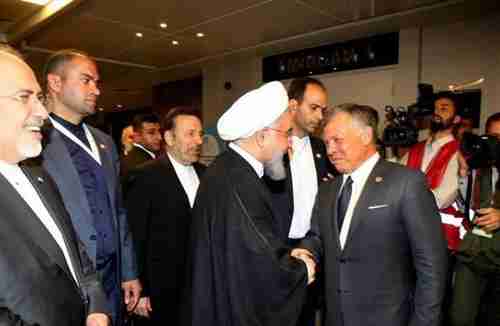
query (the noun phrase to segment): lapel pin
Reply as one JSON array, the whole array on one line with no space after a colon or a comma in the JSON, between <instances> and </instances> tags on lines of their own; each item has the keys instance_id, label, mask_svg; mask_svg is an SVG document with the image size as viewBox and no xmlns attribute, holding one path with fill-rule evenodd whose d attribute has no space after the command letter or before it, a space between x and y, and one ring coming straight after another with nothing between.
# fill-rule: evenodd
<instances>
[{"instance_id":1,"label":"lapel pin","mask_svg":"<svg viewBox=\"0 0 500 326\"><path fill-rule=\"evenodd\" d=\"M383 180L383 178L379 176L378 176L375 178L375 182L378 183L382 182Z\"/></svg>"},{"instance_id":2,"label":"lapel pin","mask_svg":"<svg viewBox=\"0 0 500 326\"><path fill-rule=\"evenodd\" d=\"M43 183L44 181L45 180L41 177L37 177L37 181L40 183Z\"/></svg>"},{"instance_id":3,"label":"lapel pin","mask_svg":"<svg viewBox=\"0 0 500 326\"><path fill-rule=\"evenodd\" d=\"M321 158L321 154L320 153L316 153L316 158L320 159Z\"/></svg>"}]
</instances>

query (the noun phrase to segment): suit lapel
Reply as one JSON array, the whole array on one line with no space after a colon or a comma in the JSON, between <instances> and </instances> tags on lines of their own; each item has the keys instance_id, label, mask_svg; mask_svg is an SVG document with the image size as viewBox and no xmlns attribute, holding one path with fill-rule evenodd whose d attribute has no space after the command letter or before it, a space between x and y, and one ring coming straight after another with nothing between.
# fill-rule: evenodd
<instances>
[{"instance_id":1,"label":"suit lapel","mask_svg":"<svg viewBox=\"0 0 500 326\"><path fill-rule=\"evenodd\" d=\"M331 213L332 218L330 220L331 223L330 228L332 231L332 235L334 235L334 240L336 244L339 249L341 248L340 243L340 237L338 225L337 210L337 201L342 184L342 180L344 179L340 176L334 180L332 184L332 192L330 204L329 206L329 210Z\"/></svg>"},{"instance_id":2,"label":"suit lapel","mask_svg":"<svg viewBox=\"0 0 500 326\"><path fill-rule=\"evenodd\" d=\"M44 253L43 258L51 260L63 270L71 280L74 280L67 264L62 250L45 226L27 203L5 178L0 173L0 192L3 199L11 205L15 207L18 214L12 218L16 219L15 223L20 226L23 234L28 242L35 248L39 249ZM23 167L23 171L30 181L58 227L65 237L65 229L62 228L57 216L48 204L45 197L40 193L40 189L37 183L43 183L46 181L40 176L31 176Z\"/></svg>"},{"instance_id":3,"label":"suit lapel","mask_svg":"<svg viewBox=\"0 0 500 326\"><path fill-rule=\"evenodd\" d=\"M79 236L88 238L91 234L95 234L93 219L87 197L83 187L80 181L80 178L73 164L65 143L62 138L62 134L54 128L50 132L50 138L48 143L43 152L43 156L49 159L43 159L47 170L53 174L57 173L64 182L72 187L64 187L59 186L61 192L68 191L77 198L74 202L79 204L77 208L80 213L71 216L73 223L79 226Z\"/></svg>"},{"instance_id":4,"label":"suit lapel","mask_svg":"<svg viewBox=\"0 0 500 326\"><path fill-rule=\"evenodd\" d=\"M344 251L348 246L351 238L358 227L363 218L367 216L369 211L368 209L369 205L373 202L376 195L382 191L384 191L382 187L384 187L383 181L385 173L385 169L384 160L380 158L371 172L365 184L363 189L361 190L361 194L354 209L353 215L352 217L348 235L346 241L344 245Z\"/></svg>"},{"instance_id":5,"label":"suit lapel","mask_svg":"<svg viewBox=\"0 0 500 326\"><path fill-rule=\"evenodd\" d=\"M112 159L111 152L112 148L109 147L104 140L100 138L98 134L90 126L88 128L93 137L98 150L102 166L101 166L106 177L106 185L108 192L110 208L111 208L113 225L116 229L117 225L116 215L113 213L116 212L115 202L116 203L115 193L115 189L116 175L112 174L115 169L115 163Z\"/></svg>"},{"instance_id":6,"label":"suit lapel","mask_svg":"<svg viewBox=\"0 0 500 326\"><path fill-rule=\"evenodd\" d=\"M318 184L320 184L323 177L325 177L326 172L325 171L325 167L324 163L325 157L324 158L325 153L321 150L321 144L318 144L316 138L312 137L310 137L310 141L312 152L314 164L315 165Z\"/></svg>"}]
</instances>

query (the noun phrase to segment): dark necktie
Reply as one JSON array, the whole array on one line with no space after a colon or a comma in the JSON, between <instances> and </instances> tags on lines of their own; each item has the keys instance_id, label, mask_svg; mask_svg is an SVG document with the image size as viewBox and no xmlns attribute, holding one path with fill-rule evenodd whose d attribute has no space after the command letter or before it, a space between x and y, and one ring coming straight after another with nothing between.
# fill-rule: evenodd
<instances>
[{"instance_id":1,"label":"dark necktie","mask_svg":"<svg viewBox=\"0 0 500 326\"><path fill-rule=\"evenodd\" d=\"M337 206L337 222L339 232L340 232L349 204L351 196L352 190L352 185L353 181L351 177L349 176L346 181L341 191L341 193L338 199Z\"/></svg>"}]
</instances>

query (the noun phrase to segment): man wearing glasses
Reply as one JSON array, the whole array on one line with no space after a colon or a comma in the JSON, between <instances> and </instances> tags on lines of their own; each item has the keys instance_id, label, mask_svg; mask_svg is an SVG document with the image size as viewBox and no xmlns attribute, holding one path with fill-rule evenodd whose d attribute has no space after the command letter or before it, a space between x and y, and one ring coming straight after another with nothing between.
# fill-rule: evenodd
<instances>
[{"instance_id":1,"label":"man wearing glasses","mask_svg":"<svg viewBox=\"0 0 500 326\"><path fill-rule=\"evenodd\" d=\"M43 105L42 92L33 72L16 51L6 45L0 45L0 70L2 74L0 84L0 162L0 325L71 325L106 326L109 322L107 315L107 302L93 267L76 237L70 220L55 185L45 171L35 161L26 159L37 157L42 149L42 139L41 128L48 115Z\"/></svg>"}]
</instances>

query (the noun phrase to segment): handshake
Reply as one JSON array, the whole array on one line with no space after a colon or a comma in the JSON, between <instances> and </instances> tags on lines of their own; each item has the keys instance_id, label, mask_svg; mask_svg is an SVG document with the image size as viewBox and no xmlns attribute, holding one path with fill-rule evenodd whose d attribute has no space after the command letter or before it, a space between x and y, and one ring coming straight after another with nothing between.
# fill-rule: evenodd
<instances>
[{"instance_id":1,"label":"handshake","mask_svg":"<svg viewBox=\"0 0 500 326\"><path fill-rule=\"evenodd\" d=\"M315 281L316 271L316 264L310 251L300 248L296 248L291 251L290 256L303 261L305 264L307 268L308 276L308 285Z\"/></svg>"}]
</instances>

